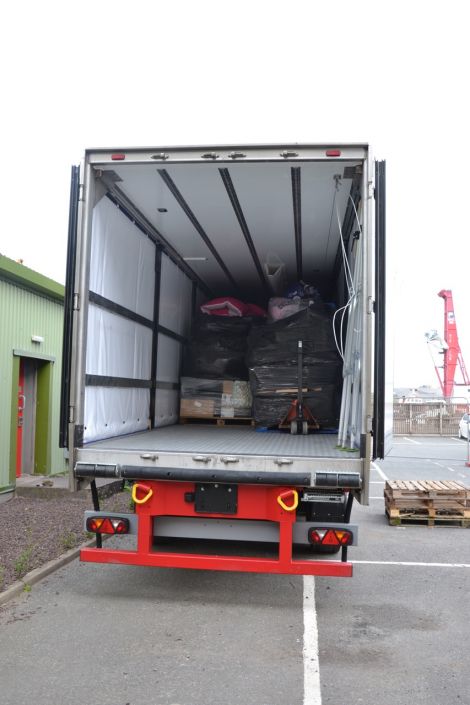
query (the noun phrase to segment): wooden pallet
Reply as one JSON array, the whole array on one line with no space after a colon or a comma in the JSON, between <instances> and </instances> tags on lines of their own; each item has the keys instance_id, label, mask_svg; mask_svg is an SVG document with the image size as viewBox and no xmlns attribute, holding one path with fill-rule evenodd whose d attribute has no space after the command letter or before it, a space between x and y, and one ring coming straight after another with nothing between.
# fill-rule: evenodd
<instances>
[{"instance_id":1,"label":"wooden pallet","mask_svg":"<svg viewBox=\"0 0 470 705\"><path fill-rule=\"evenodd\" d=\"M462 505L453 505L436 507L431 505L424 505L412 507L410 506L403 506L385 501L385 506L386 512L392 517L421 517L419 516L434 518L440 517L445 518L449 517L454 518L468 519L470 522L470 508L463 507Z\"/></svg>"},{"instance_id":2,"label":"wooden pallet","mask_svg":"<svg viewBox=\"0 0 470 705\"><path fill-rule=\"evenodd\" d=\"M246 425L255 426L255 420L251 417L200 417L202 416L194 417L185 416L180 418L180 424L207 424L220 426L233 425Z\"/></svg>"},{"instance_id":3,"label":"wooden pallet","mask_svg":"<svg viewBox=\"0 0 470 705\"><path fill-rule=\"evenodd\" d=\"M418 481L402 480L400 481L387 481L384 489L385 511L391 525L400 525L406 523L419 523L434 526L436 522L470 527L470 489L461 483L447 480L428 480Z\"/></svg>"},{"instance_id":4,"label":"wooden pallet","mask_svg":"<svg viewBox=\"0 0 470 705\"><path fill-rule=\"evenodd\" d=\"M385 483L385 491L393 500L402 499L440 499L466 501L470 502L470 488L458 482L446 480L424 480L420 481L408 480L392 480Z\"/></svg>"},{"instance_id":5,"label":"wooden pallet","mask_svg":"<svg viewBox=\"0 0 470 705\"><path fill-rule=\"evenodd\" d=\"M463 498L446 497L442 496L438 497L428 497L424 496L416 497L395 497L385 489L384 496L386 505L401 509L418 510L420 509L425 510L429 508L436 510L440 510L444 511L455 510L455 513L460 513L461 510L468 508L470 512L470 501Z\"/></svg>"},{"instance_id":6,"label":"wooden pallet","mask_svg":"<svg viewBox=\"0 0 470 705\"><path fill-rule=\"evenodd\" d=\"M391 514L386 508L385 512L391 526L413 525L442 526L450 526L466 528L470 528L470 516L466 517L459 515L436 515L432 516L428 515L408 514L399 514L401 515Z\"/></svg>"}]
</instances>

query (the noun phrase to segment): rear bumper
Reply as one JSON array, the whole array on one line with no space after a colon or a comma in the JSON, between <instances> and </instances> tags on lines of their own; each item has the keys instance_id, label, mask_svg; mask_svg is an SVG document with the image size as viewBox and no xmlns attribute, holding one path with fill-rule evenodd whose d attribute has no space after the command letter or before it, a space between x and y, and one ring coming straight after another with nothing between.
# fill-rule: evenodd
<instances>
[{"instance_id":1,"label":"rear bumper","mask_svg":"<svg viewBox=\"0 0 470 705\"><path fill-rule=\"evenodd\" d=\"M352 577L353 569L352 564L347 562L306 560L249 558L243 557L198 555L191 554L150 552L146 553L124 550L112 550L92 548L85 548L80 551L80 560L87 562L174 568L248 572L255 573L289 574L340 577Z\"/></svg>"},{"instance_id":2,"label":"rear bumper","mask_svg":"<svg viewBox=\"0 0 470 705\"><path fill-rule=\"evenodd\" d=\"M270 522L278 527L276 531L278 547L277 556L272 558L230 555L209 555L198 553L167 552L159 549L157 536L155 544L155 523L160 518L172 517L189 519L206 518L209 526L211 519L227 520L227 515L214 512L207 513L207 504L202 510L195 500L195 484L190 482L148 480L144 483L136 483L133 489L136 503L136 514L131 523L131 531L137 535L136 550L125 550L102 548L83 548L80 554L81 560L87 562L226 571L232 571L348 577L352 577L352 565L346 561L346 548L342 549L342 560L317 560L313 558L293 558L294 531L297 502L292 501L297 492L292 486L240 485L236 488L236 501L230 508L230 522L236 525L238 520L252 522ZM207 495L210 488L205 485ZM213 538L210 534L205 538Z\"/></svg>"}]
</instances>

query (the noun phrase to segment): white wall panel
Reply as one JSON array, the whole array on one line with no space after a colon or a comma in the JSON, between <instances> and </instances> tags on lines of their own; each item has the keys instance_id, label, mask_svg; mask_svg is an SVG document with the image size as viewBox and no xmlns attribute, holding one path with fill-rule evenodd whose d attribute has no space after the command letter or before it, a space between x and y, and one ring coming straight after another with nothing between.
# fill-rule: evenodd
<instances>
[{"instance_id":1,"label":"white wall panel","mask_svg":"<svg viewBox=\"0 0 470 705\"><path fill-rule=\"evenodd\" d=\"M196 229L159 175L158 168L164 168L174 178L176 185L179 189L179 167L175 173L168 165L149 164L136 165L126 164L126 168L121 170L118 165L114 163L113 168L123 180L119 185L131 200L182 257L202 257L202 260L189 263L195 272L203 279L210 280L215 289L224 291L230 284L225 274ZM195 203L192 192L180 189L182 194L199 220L201 218L212 195L207 191L202 203ZM205 173L196 169L196 173L191 169L194 176L197 180L205 179ZM210 167L206 163L198 167ZM160 213L159 208L167 209ZM211 239L213 234L207 233Z\"/></svg>"},{"instance_id":2,"label":"white wall panel","mask_svg":"<svg viewBox=\"0 0 470 705\"><path fill-rule=\"evenodd\" d=\"M171 382L175 383L179 382L180 367L182 350L182 345L177 341L168 337L163 334L158 334L157 361L157 381Z\"/></svg>"},{"instance_id":3,"label":"white wall panel","mask_svg":"<svg viewBox=\"0 0 470 705\"><path fill-rule=\"evenodd\" d=\"M148 422L150 393L148 389L139 389L96 387L89 387L85 388L85 416L84 439L85 443L144 430L148 428Z\"/></svg>"},{"instance_id":4,"label":"white wall panel","mask_svg":"<svg viewBox=\"0 0 470 705\"><path fill-rule=\"evenodd\" d=\"M161 276L159 318L159 323L169 329L183 336L188 336L190 328L191 314L192 290L192 282L167 256L162 254Z\"/></svg>"},{"instance_id":5,"label":"white wall panel","mask_svg":"<svg viewBox=\"0 0 470 705\"><path fill-rule=\"evenodd\" d=\"M175 390L156 389L155 412L155 426L158 427L170 425L178 423L179 417L179 392Z\"/></svg>"},{"instance_id":6,"label":"white wall panel","mask_svg":"<svg viewBox=\"0 0 470 705\"><path fill-rule=\"evenodd\" d=\"M87 354L86 370L87 374L100 375L138 379L151 379L152 332L149 328L94 305L90 303L88 317Z\"/></svg>"},{"instance_id":7,"label":"white wall panel","mask_svg":"<svg viewBox=\"0 0 470 705\"><path fill-rule=\"evenodd\" d=\"M95 206L93 216L90 273L90 290L149 319L153 319L155 268L155 245L105 196Z\"/></svg>"}]
</instances>

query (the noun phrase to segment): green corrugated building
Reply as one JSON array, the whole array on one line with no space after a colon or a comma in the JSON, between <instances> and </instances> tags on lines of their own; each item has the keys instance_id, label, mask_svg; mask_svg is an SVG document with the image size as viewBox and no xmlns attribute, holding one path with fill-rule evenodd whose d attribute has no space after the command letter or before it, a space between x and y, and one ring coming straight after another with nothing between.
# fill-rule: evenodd
<instances>
[{"instance_id":1,"label":"green corrugated building","mask_svg":"<svg viewBox=\"0 0 470 705\"><path fill-rule=\"evenodd\" d=\"M63 472L66 468L64 452L59 446L59 424L63 315L64 287L52 280L0 254L0 388L1 392L0 413L0 494L13 491L18 476L28 474L48 475Z\"/></svg>"}]
</instances>

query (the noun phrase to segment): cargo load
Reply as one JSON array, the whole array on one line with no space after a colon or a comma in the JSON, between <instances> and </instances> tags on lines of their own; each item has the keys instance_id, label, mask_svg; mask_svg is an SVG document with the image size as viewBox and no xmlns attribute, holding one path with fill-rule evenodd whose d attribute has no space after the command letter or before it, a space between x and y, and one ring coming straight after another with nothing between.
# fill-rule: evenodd
<instances>
[{"instance_id":1,"label":"cargo load","mask_svg":"<svg viewBox=\"0 0 470 705\"><path fill-rule=\"evenodd\" d=\"M181 377L181 386L180 413L181 418L206 417L234 418L238 417L245 418L251 417L252 411L252 397L249 382L240 380L218 380Z\"/></svg>"},{"instance_id":2,"label":"cargo load","mask_svg":"<svg viewBox=\"0 0 470 705\"><path fill-rule=\"evenodd\" d=\"M249 334L247 361L249 365L251 387L254 399L253 415L257 426L278 427L289 410L292 401L296 399L299 387L298 342L302 340L302 394L306 404L321 428L337 428L339 419L341 370L342 362L336 349L333 330L333 318L331 308L320 304L313 304L288 317L254 328Z\"/></svg>"}]
</instances>

